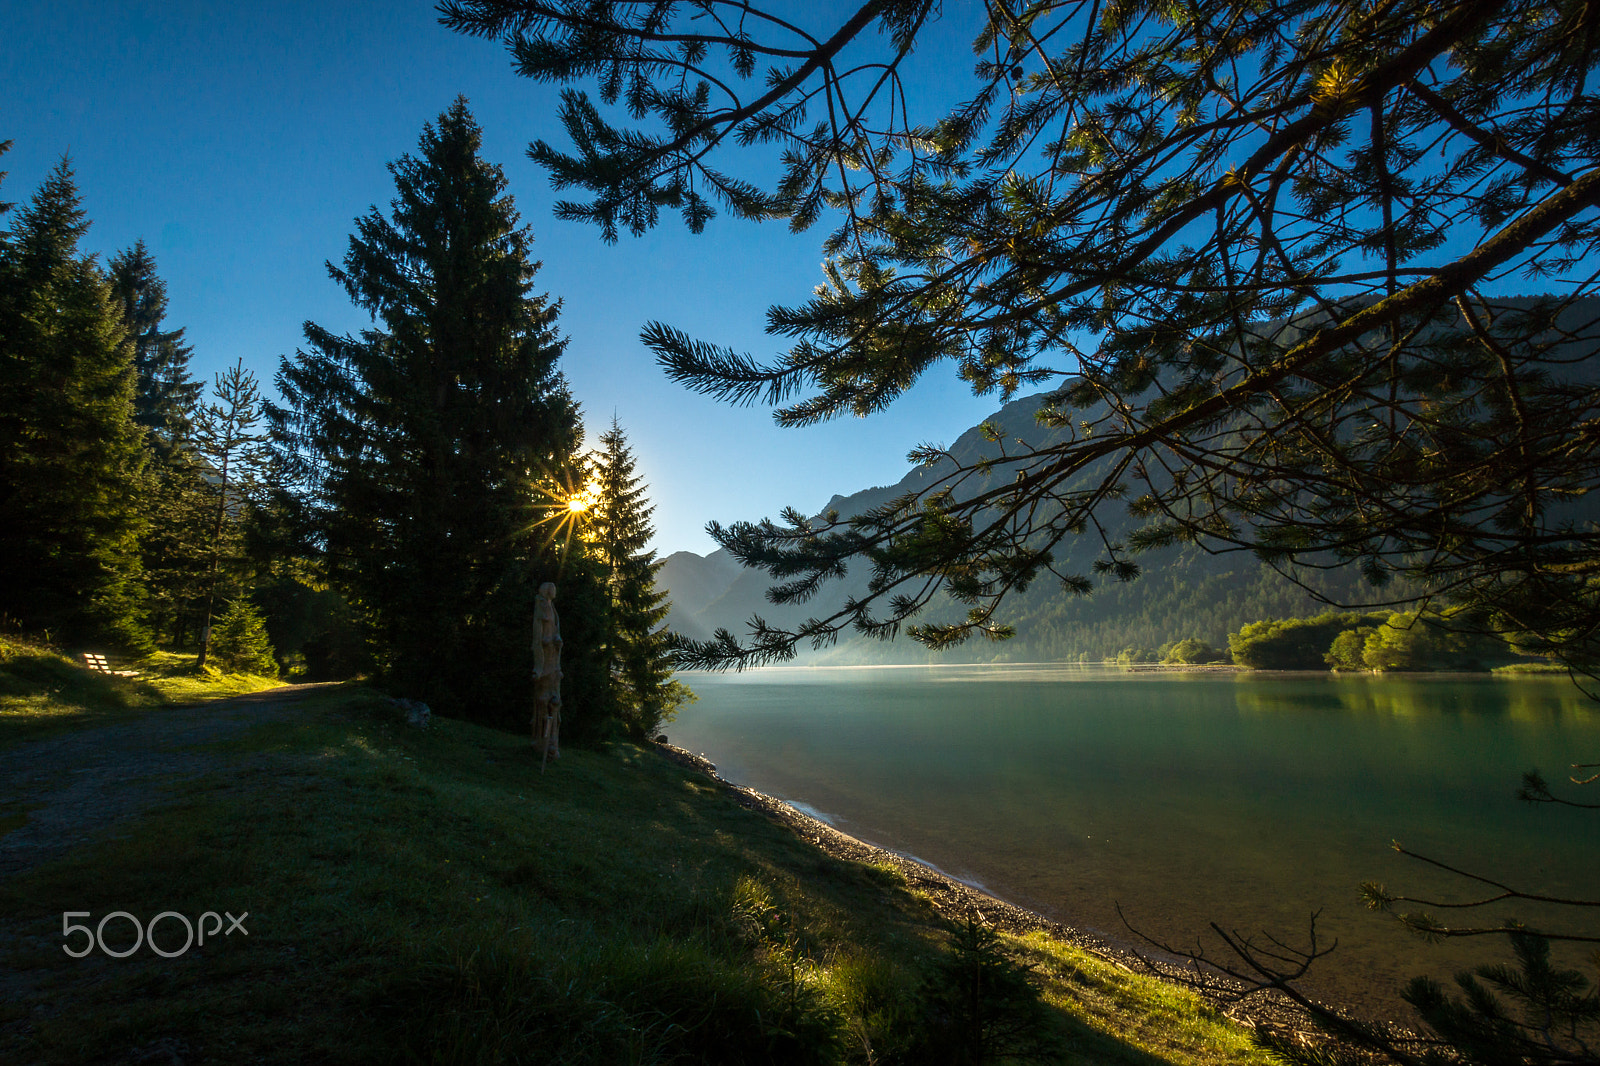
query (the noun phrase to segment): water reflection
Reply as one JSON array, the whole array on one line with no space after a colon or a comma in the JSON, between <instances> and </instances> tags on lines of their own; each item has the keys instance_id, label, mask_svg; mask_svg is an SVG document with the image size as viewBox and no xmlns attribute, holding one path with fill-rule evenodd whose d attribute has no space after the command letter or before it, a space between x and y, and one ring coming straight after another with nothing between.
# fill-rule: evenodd
<instances>
[{"instance_id":1,"label":"water reflection","mask_svg":"<svg viewBox=\"0 0 1600 1066\"><path fill-rule=\"evenodd\" d=\"M1600 819L1590 813L1519 804L1512 797L1523 770L1538 766L1556 780L1568 764L1600 753L1600 717L1564 678L1275 676L1207 673L1179 675L1053 666L790 669L691 679L701 697L671 730L674 742L708 753L730 778L823 811L849 833L909 853L1066 921L1118 935L1117 902L1160 935L1182 938L1214 920L1250 931L1297 932L1313 910L1324 909L1319 927L1342 944L1320 976L1326 994L1393 1005L1391 991L1412 972L1447 974L1482 949L1425 949L1359 906L1355 886L1371 878L1419 892L1459 889L1389 851L1390 839L1470 868L1514 871L1538 888L1569 894L1596 893L1592 857L1600 847Z\"/></svg>"}]
</instances>

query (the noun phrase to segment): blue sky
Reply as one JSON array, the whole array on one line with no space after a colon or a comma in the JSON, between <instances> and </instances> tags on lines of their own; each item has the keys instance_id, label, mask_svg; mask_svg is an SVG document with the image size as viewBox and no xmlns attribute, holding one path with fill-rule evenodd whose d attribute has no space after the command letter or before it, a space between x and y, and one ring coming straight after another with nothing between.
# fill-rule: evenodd
<instances>
[{"instance_id":1,"label":"blue sky","mask_svg":"<svg viewBox=\"0 0 1600 1066\"><path fill-rule=\"evenodd\" d=\"M143 237L169 286L169 326L184 326L194 349L193 373L204 380L239 358L269 388L280 358L301 344L303 321L354 332L368 323L327 276L323 262L342 258L354 218L394 195L386 163L414 149L422 126L464 93L484 129L484 158L503 166L543 267L537 284L565 302L560 325L570 341L564 366L593 438L615 413L629 434L656 507L657 552L712 550L704 522L771 517L786 504L815 513L833 494L899 480L909 448L927 441L946 443L999 406L996 397L973 397L949 372L935 373L884 415L780 431L764 408L733 408L684 391L666 380L637 338L644 322L658 319L705 340L766 356L781 348L761 331L768 304L800 302L820 279L820 245L827 221L796 237L779 224L751 225L720 217L696 237L670 218L648 236L606 246L593 228L553 219L554 192L523 152L532 139L565 143L555 115L558 89L517 78L501 45L452 34L438 26L432 0L304 0L227 4L189 0L12 0L0 14L0 141L12 139L0 200L25 201L64 152L70 154L92 226L84 246L105 258Z\"/></svg>"}]
</instances>

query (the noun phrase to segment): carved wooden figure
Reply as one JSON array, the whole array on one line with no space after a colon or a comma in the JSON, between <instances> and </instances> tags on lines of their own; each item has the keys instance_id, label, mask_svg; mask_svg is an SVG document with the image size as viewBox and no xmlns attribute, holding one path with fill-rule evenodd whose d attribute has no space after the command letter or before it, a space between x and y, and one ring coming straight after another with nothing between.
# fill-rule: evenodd
<instances>
[{"instance_id":1,"label":"carved wooden figure","mask_svg":"<svg viewBox=\"0 0 1600 1066\"><path fill-rule=\"evenodd\" d=\"M533 649L534 661L534 706L532 722L532 740L544 761L553 756L559 758L560 694L562 639L560 633L559 616L554 607L556 585L547 581L539 587L535 610Z\"/></svg>"}]
</instances>

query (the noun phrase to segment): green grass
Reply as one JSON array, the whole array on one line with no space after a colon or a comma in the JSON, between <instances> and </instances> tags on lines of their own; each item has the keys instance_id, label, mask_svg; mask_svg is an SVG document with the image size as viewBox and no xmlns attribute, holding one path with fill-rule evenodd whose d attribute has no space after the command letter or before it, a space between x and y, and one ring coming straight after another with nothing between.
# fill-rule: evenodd
<instances>
[{"instance_id":1,"label":"green grass","mask_svg":"<svg viewBox=\"0 0 1600 1066\"><path fill-rule=\"evenodd\" d=\"M110 1061L168 1041L190 1062L669 1063L940 1062L952 1021L933 1006L952 930L894 869L839 861L735 802L713 782L634 745L569 751L542 774L527 739L444 719L425 733L399 723L384 700L356 686L304 699L293 720L207 747L228 768L170 790L168 805L0 888L0 972L13 971L0 1007L0 1060L55 1062ZM1055 1044L1050 1060L1092 1064L1265 1064L1273 1060L1186 991L1129 973L1040 935L1003 941L1030 970L1042 1003L1032 1024ZM64 910L133 914L249 912L248 935L216 938L171 961L142 950L124 960L65 957L60 918Z\"/></svg>"},{"instance_id":2,"label":"green grass","mask_svg":"<svg viewBox=\"0 0 1600 1066\"><path fill-rule=\"evenodd\" d=\"M197 654L159 651L133 664L141 674L168 702L181 704L202 702L274 688L286 684L282 679L251 674L226 673L209 666L202 674L196 670Z\"/></svg>"},{"instance_id":3,"label":"green grass","mask_svg":"<svg viewBox=\"0 0 1600 1066\"><path fill-rule=\"evenodd\" d=\"M79 661L47 648L0 636L0 746L97 723L102 723L165 706L197 703L271 688L283 684L281 680L250 675L223 674L209 669L204 675L196 674L194 654L159 652L135 663L115 663L115 669L138 669L140 677L124 678L93 672Z\"/></svg>"}]
</instances>

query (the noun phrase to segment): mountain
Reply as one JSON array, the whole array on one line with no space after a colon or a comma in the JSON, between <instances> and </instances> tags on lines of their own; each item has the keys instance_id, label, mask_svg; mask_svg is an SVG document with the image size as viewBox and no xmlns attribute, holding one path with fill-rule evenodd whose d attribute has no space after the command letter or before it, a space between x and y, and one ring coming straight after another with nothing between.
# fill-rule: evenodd
<instances>
[{"instance_id":1,"label":"mountain","mask_svg":"<svg viewBox=\"0 0 1600 1066\"><path fill-rule=\"evenodd\" d=\"M1145 574L1133 582L1103 582L1088 596L1068 596L1048 577L1008 600L1002 616L1017 626L1017 637L1005 642L975 641L946 652L933 653L905 637L886 642L846 632L831 648L801 650L798 661L819 665L1100 660L1130 646L1153 649L1165 642L1195 636L1222 647L1228 632L1257 619L1318 613L1320 603L1299 586L1243 553L1213 555L1187 548L1139 557ZM764 596L772 579L762 571L742 568L724 549L705 556L679 551L666 559L656 582L668 590L672 606L667 627L694 639L707 639L719 627L743 636L753 615L785 628L830 610L848 595L863 592L866 580L856 572L826 586L814 601L801 605L773 605ZM947 469L948 460L941 466L914 469L899 482L832 497L825 509L849 516L925 488ZM1038 396L1014 400L984 421L1010 439L1035 447L1050 445L1063 431L1039 427L1033 416L1039 405ZM962 464L997 453L982 428L974 427L962 434L948 451ZM1058 552L1065 571L1088 573L1100 553L1098 540L1083 538ZM1324 590L1358 600L1361 591L1347 575ZM955 618L963 612L956 604L935 604L929 618ZM989 477L1009 477L1001 463ZM1093 469L1080 476L1087 482L1095 476Z\"/></svg>"},{"instance_id":2,"label":"mountain","mask_svg":"<svg viewBox=\"0 0 1600 1066\"><path fill-rule=\"evenodd\" d=\"M1144 574L1130 583L1100 578L1089 596L1068 595L1048 574L1001 606L1000 620L1015 625L1018 635L1005 642L972 641L951 651L933 654L905 637L885 643L846 631L831 648L801 650L800 661L818 664L1101 660L1128 648L1154 649L1165 643L1193 636L1222 647L1228 633L1253 620L1319 614L1329 601L1354 607L1388 598L1367 586L1353 568L1304 570L1299 576L1321 594L1322 599L1244 551L1213 554L1188 546L1136 556ZM745 636L752 615L789 630L810 617L825 617L849 596L865 592L863 567L825 586L812 602L781 607L767 602L768 574L740 568L725 550L704 557L682 552L670 557L657 582L668 588L674 606L667 625L684 635L704 640L720 627ZM1595 380L1600 344L1600 300L1582 298L1564 306L1536 369L1587 388ZM948 459L939 467L913 469L898 483L834 497L825 509L848 516L926 488L950 470ZM1041 427L1034 419L1040 396L1011 401L984 422L1032 449L1057 444L1063 431ZM1067 537L1055 551L1060 572L1089 575L1104 550L1097 536ZM948 450L962 465L999 454L984 429L974 426ZM1600 521L1600 504L1587 498L1546 509L1578 523ZM1111 539L1122 540L1135 524L1125 512L1109 506L1098 515ZM966 613L958 604L936 600L918 621L956 621ZM1014 476L1004 461L995 463L987 482L969 481L963 491L975 492ZM1505 297L1494 300L1500 312L1529 310L1546 299L1539 297ZM1067 493L1097 482L1106 468L1091 467L1060 488ZM1291 328L1311 328L1310 319Z\"/></svg>"},{"instance_id":3,"label":"mountain","mask_svg":"<svg viewBox=\"0 0 1600 1066\"><path fill-rule=\"evenodd\" d=\"M705 557L688 551L676 552L666 558L655 580L658 587L669 591L672 607L668 624L670 628L696 639L706 639L713 630L701 631L695 619L700 612L724 594L744 568L725 551L720 549Z\"/></svg>"}]
</instances>

